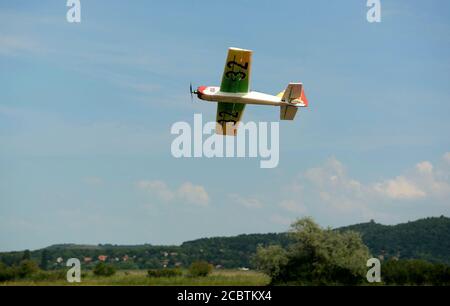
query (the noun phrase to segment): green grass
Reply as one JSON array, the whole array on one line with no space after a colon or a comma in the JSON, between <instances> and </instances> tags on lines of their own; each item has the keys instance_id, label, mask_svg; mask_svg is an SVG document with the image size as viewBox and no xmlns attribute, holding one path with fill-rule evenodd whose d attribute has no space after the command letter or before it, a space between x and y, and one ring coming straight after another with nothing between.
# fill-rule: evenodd
<instances>
[{"instance_id":1,"label":"green grass","mask_svg":"<svg viewBox=\"0 0 450 306\"><path fill-rule=\"evenodd\" d=\"M262 286L266 285L270 282L270 278L266 275L262 273L254 271L222 270L217 270L206 277L192 277L186 276L153 278L155 277L147 277L147 270L132 270L130 271L118 271L114 276L108 277L97 277L90 272L83 276L80 283L69 283L64 280L49 281L47 280L38 281L26 280L17 280L8 282L0 283L0 285L7 286L59 286L70 285L81 286L85 285L98 286L242 286Z\"/></svg>"}]
</instances>

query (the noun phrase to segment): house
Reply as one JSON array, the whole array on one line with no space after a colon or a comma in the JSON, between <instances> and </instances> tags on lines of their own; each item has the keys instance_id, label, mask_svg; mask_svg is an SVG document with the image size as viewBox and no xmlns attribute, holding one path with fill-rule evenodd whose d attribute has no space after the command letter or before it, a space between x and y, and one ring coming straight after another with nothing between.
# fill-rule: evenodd
<instances>
[{"instance_id":1,"label":"house","mask_svg":"<svg viewBox=\"0 0 450 306\"><path fill-rule=\"evenodd\" d=\"M98 258L99 261L105 262L108 257L107 255L99 255Z\"/></svg>"},{"instance_id":2,"label":"house","mask_svg":"<svg viewBox=\"0 0 450 306\"><path fill-rule=\"evenodd\" d=\"M90 257L84 257L84 259L83 259L85 263L89 263L92 262L92 258Z\"/></svg>"}]
</instances>

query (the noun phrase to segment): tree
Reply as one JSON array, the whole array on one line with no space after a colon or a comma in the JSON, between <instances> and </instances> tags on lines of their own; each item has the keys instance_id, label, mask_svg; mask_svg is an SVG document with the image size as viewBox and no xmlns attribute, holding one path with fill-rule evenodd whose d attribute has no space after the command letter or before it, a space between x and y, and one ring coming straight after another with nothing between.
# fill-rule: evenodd
<instances>
[{"instance_id":1,"label":"tree","mask_svg":"<svg viewBox=\"0 0 450 306\"><path fill-rule=\"evenodd\" d=\"M22 256L22 260L30 260L31 258L31 253L28 249L24 251Z\"/></svg>"},{"instance_id":2,"label":"tree","mask_svg":"<svg viewBox=\"0 0 450 306\"><path fill-rule=\"evenodd\" d=\"M36 262L31 260L23 260L16 269L16 275L20 278L24 278L36 273L39 271L39 268Z\"/></svg>"},{"instance_id":3,"label":"tree","mask_svg":"<svg viewBox=\"0 0 450 306\"><path fill-rule=\"evenodd\" d=\"M205 261L197 261L193 263L192 263L189 269L189 274L194 277L205 277L212 272L213 266L207 262Z\"/></svg>"},{"instance_id":4,"label":"tree","mask_svg":"<svg viewBox=\"0 0 450 306\"><path fill-rule=\"evenodd\" d=\"M96 276L104 276L108 277L114 275L116 271L115 267L113 265L102 263L104 262L100 262L94 267L93 272Z\"/></svg>"},{"instance_id":5,"label":"tree","mask_svg":"<svg viewBox=\"0 0 450 306\"><path fill-rule=\"evenodd\" d=\"M7 281L14 279L15 275L14 270L10 267L8 267L4 264L0 262L0 282Z\"/></svg>"},{"instance_id":6,"label":"tree","mask_svg":"<svg viewBox=\"0 0 450 306\"><path fill-rule=\"evenodd\" d=\"M40 268L44 270L47 270L48 266L49 257L49 253L47 249L44 249L41 254L41 257Z\"/></svg>"},{"instance_id":7,"label":"tree","mask_svg":"<svg viewBox=\"0 0 450 306\"><path fill-rule=\"evenodd\" d=\"M383 263L382 268L382 279L385 284L392 285L450 285L450 266L442 264L435 264L421 260L414 259L412 260L394 260L390 259Z\"/></svg>"},{"instance_id":8,"label":"tree","mask_svg":"<svg viewBox=\"0 0 450 306\"><path fill-rule=\"evenodd\" d=\"M305 218L295 221L291 226L290 234L294 242L285 250L278 247L259 248L256 257L257 264L271 276L272 283L305 284L356 284L363 281L366 273L366 261L370 257L368 249L363 243L360 235L352 231L343 232L335 231L329 228L323 229L310 218Z\"/></svg>"},{"instance_id":9,"label":"tree","mask_svg":"<svg viewBox=\"0 0 450 306\"><path fill-rule=\"evenodd\" d=\"M282 267L284 267L288 262L287 251L278 245L272 245L267 247L258 246L255 257L256 265L258 269L263 271L274 278L278 278Z\"/></svg>"}]
</instances>

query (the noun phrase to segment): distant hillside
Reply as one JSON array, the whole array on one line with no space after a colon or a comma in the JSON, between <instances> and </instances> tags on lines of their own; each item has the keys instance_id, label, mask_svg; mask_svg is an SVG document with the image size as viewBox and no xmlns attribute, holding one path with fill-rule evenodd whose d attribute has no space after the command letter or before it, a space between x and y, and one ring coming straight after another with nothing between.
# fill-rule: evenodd
<instances>
[{"instance_id":1,"label":"distant hillside","mask_svg":"<svg viewBox=\"0 0 450 306\"><path fill-rule=\"evenodd\" d=\"M434 262L441 262L450 264L450 218L442 216L423 219L415 221L391 226L379 224L372 221L367 223L358 224L341 228L338 230L353 230L361 233L365 243L369 248L373 255L377 256L382 255L386 257L411 258L422 259Z\"/></svg>"},{"instance_id":2,"label":"distant hillside","mask_svg":"<svg viewBox=\"0 0 450 306\"><path fill-rule=\"evenodd\" d=\"M181 246L182 250L194 258L205 260L227 267L252 267L251 257L255 254L258 245L262 245L266 246L276 244L286 246L291 242L287 234L285 233L270 233L268 234L257 234L241 235L233 237L222 237L206 238L185 242Z\"/></svg>"},{"instance_id":3,"label":"distant hillside","mask_svg":"<svg viewBox=\"0 0 450 306\"><path fill-rule=\"evenodd\" d=\"M186 242L179 246L156 246L148 244L131 246L106 244L92 245L61 244L30 252L25 254L49 269L63 267L66 259L74 257L78 258L83 262L84 266L89 268L99 261L99 256L106 256L101 258L108 262L113 262L120 268L127 269L168 267L179 266L186 267L196 260L204 260L225 268L253 267L251 259L258 245L266 245L278 244L286 247L291 241L286 233L271 233L267 234L260 234L240 235L232 237L224 237L204 238ZM361 233L364 241L373 255L377 256L407 258L419 258L434 262L441 262L450 264L450 218L449 217L428 218L402 224L390 226L369 222L340 228L336 230L353 230ZM8 252L0 254L0 261L10 265L20 261L24 257L24 252Z\"/></svg>"}]
</instances>

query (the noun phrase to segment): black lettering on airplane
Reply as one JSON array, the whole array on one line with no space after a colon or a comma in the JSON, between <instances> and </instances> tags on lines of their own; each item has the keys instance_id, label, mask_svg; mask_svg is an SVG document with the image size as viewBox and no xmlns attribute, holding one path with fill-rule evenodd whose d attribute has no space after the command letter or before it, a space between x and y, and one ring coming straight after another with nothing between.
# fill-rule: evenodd
<instances>
[{"instance_id":1,"label":"black lettering on airplane","mask_svg":"<svg viewBox=\"0 0 450 306\"><path fill-rule=\"evenodd\" d=\"M246 62L245 64L241 64L233 60L234 61L229 61L227 64L228 68L233 69L235 65L236 66L237 66L244 70L247 70L248 68L248 64L250 63Z\"/></svg>"},{"instance_id":2,"label":"black lettering on airplane","mask_svg":"<svg viewBox=\"0 0 450 306\"><path fill-rule=\"evenodd\" d=\"M225 74L227 78L231 78L233 80L240 80L245 79L247 75L245 72L241 71L227 71ZM234 60L227 62L226 66L230 69L235 69L233 68L238 67L243 70L248 70L249 63L247 62L243 64L239 63Z\"/></svg>"},{"instance_id":3,"label":"black lettering on airplane","mask_svg":"<svg viewBox=\"0 0 450 306\"><path fill-rule=\"evenodd\" d=\"M241 71L236 72L232 71L227 71L225 74L227 78L230 78L234 80L241 80L246 78L246 73L245 73Z\"/></svg>"},{"instance_id":4,"label":"black lettering on airplane","mask_svg":"<svg viewBox=\"0 0 450 306\"><path fill-rule=\"evenodd\" d=\"M239 112L233 112L235 113L223 111L221 112L219 112L219 116L221 117L225 117L223 116L227 115L229 116L237 119L239 116Z\"/></svg>"}]
</instances>

